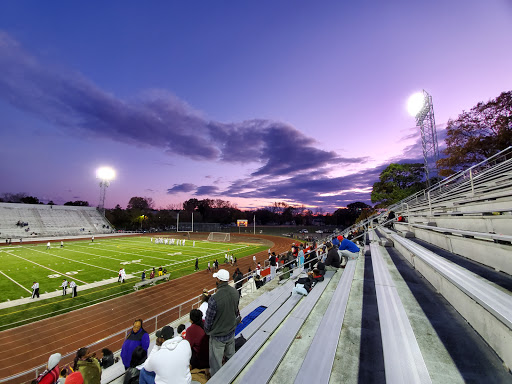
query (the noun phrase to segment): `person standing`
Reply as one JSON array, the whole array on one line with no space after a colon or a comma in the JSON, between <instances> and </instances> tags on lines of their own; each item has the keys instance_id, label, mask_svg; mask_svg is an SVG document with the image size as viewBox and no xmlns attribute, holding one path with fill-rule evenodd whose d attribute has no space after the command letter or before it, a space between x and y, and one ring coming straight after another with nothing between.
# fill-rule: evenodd
<instances>
[{"instance_id":1,"label":"person standing","mask_svg":"<svg viewBox=\"0 0 512 384\"><path fill-rule=\"evenodd\" d=\"M32 294L31 298L34 299L35 297L39 298L39 282L38 284L35 280L33 283L32 290Z\"/></svg>"},{"instance_id":2,"label":"person standing","mask_svg":"<svg viewBox=\"0 0 512 384\"><path fill-rule=\"evenodd\" d=\"M209 345L209 354L210 372L212 376L221 368L223 359L227 361L235 354L235 331L236 327L239 322L239 296L237 290L228 284L229 278L229 273L226 269L221 269L212 276L217 279L217 292L209 298L204 327L206 334L210 336Z\"/></svg>"},{"instance_id":3,"label":"person standing","mask_svg":"<svg viewBox=\"0 0 512 384\"><path fill-rule=\"evenodd\" d=\"M132 329L130 333L124 342L122 346L121 353L121 358L125 369L129 368L133 352L137 346L141 346L147 352L150 342L149 334L142 327L143 323L141 319L138 319L134 321Z\"/></svg>"},{"instance_id":4,"label":"person standing","mask_svg":"<svg viewBox=\"0 0 512 384\"><path fill-rule=\"evenodd\" d=\"M102 372L99 360L95 357L95 353L90 354L88 348L85 347L78 350L74 359L74 364L73 369L75 372L78 371L82 374L84 384L100 384L101 380L101 372Z\"/></svg>"},{"instance_id":5,"label":"person standing","mask_svg":"<svg viewBox=\"0 0 512 384\"><path fill-rule=\"evenodd\" d=\"M146 277L146 273L144 269L141 276L141 281L145 281Z\"/></svg>"},{"instance_id":6,"label":"person standing","mask_svg":"<svg viewBox=\"0 0 512 384\"><path fill-rule=\"evenodd\" d=\"M198 262L198 258L196 258L195 263L195 271L198 271L199 269Z\"/></svg>"},{"instance_id":7,"label":"person standing","mask_svg":"<svg viewBox=\"0 0 512 384\"><path fill-rule=\"evenodd\" d=\"M71 281L70 285L72 297L71 295L72 299L73 298L77 296L77 284L73 281Z\"/></svg>"},{"instance_id":8,"label":"person standing","mask_svg":"<svg viewBox=\"0 0 512 384\"><path fill-rule=\"evenodd\" d=\"M63 279L63 281L61 285L62 289L62 296L65 296L67 292L66 293L67 289L68 283L66 279Z\"/></svg>"},{"instance_id":9,"label":"person standing","mask_svg":"<svg viewBox=\"0 0 512 384\"><path fill-rule=\"evenodd\" d=\"M64 244L63 241L61 241L60 248L63 248Z\"/></svg>"},{"instance_id":10,"label":"person standing","mask_svg":"<svg viewBox=\"0 0 512 384\"><path fill-rule=\"evenodd\" d=\"M50 242L47 242L47 248L45 249L49 250L51 245Z\"/></svg>"},{"instance_id":11,"label":"person standing","mask_svg":"<svg viewBox=\"0 0 512 384\"><path fill-rule=\"evenodd\" d=\"M256 256L257 255L253 255L253 262L256 268L257 265Z\"/></svg>"},{"instance_id":12,"label":"person standing","mask_svg":"<svg viewBox=\"0 0 512 384\"><path fill-rule=\"evenodd\" d=\"M272 252L269 258L270 264L270 269L271 275L270 280L272 280L275 278L277 269L277 262L275 252Z\"/></svg>"},{"instance_id":13,"label":"person standing","mask_svg":"<svg viewBox=\"0 0 512 384\"><path fill-rule=\"evenodd\" d=\"M208 261L208 265L207 270L209 272L211 272L211 268L210 261Z\"/></svg>"},{"instance_id":14,"label":"person standing","mask_svg":"<svg viewBox=\"0 0 512 384\"><path fill-rule=\"evenodd\" d=\"M91 238L91 242L94 242L94 234Z\"/></svg>"}]
</instances>

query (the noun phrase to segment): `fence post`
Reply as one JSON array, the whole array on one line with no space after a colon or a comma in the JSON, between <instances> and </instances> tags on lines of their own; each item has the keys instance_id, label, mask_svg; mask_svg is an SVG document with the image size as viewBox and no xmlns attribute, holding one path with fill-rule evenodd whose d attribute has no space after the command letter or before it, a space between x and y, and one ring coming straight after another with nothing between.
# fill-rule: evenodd
<instances>
[{"instance_id":1,"label":"fence post","mask_svg":"<svg viewBox=\"0 0 512 384\"><path fill-rule=\"evenodd\" d=\"M429 209L430 215L432 215L432 208L431 204L430 191L428 191L427 194L428 195Z\"/></svg>"},{"instance_id":2,"label":"fence post","mask_svg":"<svg viewBox=\"0 0 512 384\"><path fill-rule=\"evenodd\" d=\"M472 171L471 167L469 171L470 175L470 179L472 192L472 195L474 195L474 184L472 175Z\"/></svg>"}]
</instances>

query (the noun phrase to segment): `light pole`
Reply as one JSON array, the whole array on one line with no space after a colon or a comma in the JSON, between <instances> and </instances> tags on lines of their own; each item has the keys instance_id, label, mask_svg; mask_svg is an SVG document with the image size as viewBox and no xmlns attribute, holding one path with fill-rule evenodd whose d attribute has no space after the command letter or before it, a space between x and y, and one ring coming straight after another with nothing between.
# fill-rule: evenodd
<instances>
[{"instance_id":1,"label":"light pole","mask_svg":"<svg viewBox=\"0 0 512 384\"><path fill-rule=\"evenodd\" d=\"M111 180L115 179L115 172L112 168L108 167L100 167L96 172L96 178L100 180L99 187L100 185L100 198L98 208L99 212L105 217L105 210L104 206L105 202L106 192Z\"/></svg>"},{"instance_id":2,"label":"light pole","mask_svg":"<svg viewBox=\"0 0 512 384\"><path fill-rule=\"evenodd\" d=\"M427 187L430 187L430 178L436 176L437 176L437 170L436 163L439 159L439 153L436 128L432 101L432 97L424 89L422 92L418 92L410 96L407 107L410 115L416 118L416 124L420 129L422 142L424 162L427 183Z\"/></svg>"}]
</instances>

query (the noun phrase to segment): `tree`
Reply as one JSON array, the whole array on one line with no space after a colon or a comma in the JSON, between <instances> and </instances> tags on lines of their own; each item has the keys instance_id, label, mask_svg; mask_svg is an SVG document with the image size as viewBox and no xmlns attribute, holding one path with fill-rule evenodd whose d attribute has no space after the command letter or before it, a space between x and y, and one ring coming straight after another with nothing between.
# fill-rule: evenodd
<instances>
[{"instance_id":1,"label":"tree","mask_svg":"<svg viewBox=\"0 0 512 384\"><path fill-rule=\"evenodd\" d=\"M373 184L373 189L371 195L371 199L372 203L377 203L376 208L386 207L399 201L425 188L425 174L424 165L420 163L408 164L401 164L393 163L380 173L379 181Z\"/></svg>"},{"instance_id":2,"label":"tree","mask_svg":"<svg viewBox=\"0 0 512 384\"><path fill-rule=\"evenodd\" d=\"M446 157L437 161L440 176L447 176L477 163L512 145L512 91L502 93L496 98L486 103L480 102L469 111L463 111L456 120L449 120L446 128L447 136L445 141L447 146L443 153Z\"/></svg>"},{"instance_id":3,"label":"tree","mask_svg":"<svg viewBox=\"0 0 512 384\"><path fill-rule=\"evenodd\" d=\"M132 197L129 201L128 206L127 204L127 209L132 210L148 211L148 210L152 209L153 205L153 202L152 198L144 197Z\"/></svg>"},{"instance_id":4,"label":"tree","mask_svg":"<svg viewBox=\"0 0 512 384\"><path fill-rule=\"evenodd\" d=\"M347 205L347 208L352 211L355 211L359 212L362 210L367 209L372 207L363 202L355 202Z\"/></svg>"},{"instance_id":5,"label":"tree","mask_svg":"<svg viewBox=\"0 0 512 384\"><path fill-rule=\"evenodd\" d=\"M26 196L20 199L21 204L22 203L27 204L40 204L40 202L38 198L33 196Z\"/></svg>"}]
</instances>

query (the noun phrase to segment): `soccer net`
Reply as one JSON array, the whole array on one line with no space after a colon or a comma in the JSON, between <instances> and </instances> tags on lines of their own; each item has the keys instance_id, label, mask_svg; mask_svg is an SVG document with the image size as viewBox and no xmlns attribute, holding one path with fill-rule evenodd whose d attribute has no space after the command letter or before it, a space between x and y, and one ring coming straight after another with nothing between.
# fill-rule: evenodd
<instances>
[{"instance_id":1,"label":"soccer net","mask_svg":"<svg viewBox=\"0 0 512 384\"><path fill-rule=\"evenodd\" d=\"M210 232L207 240L212 241L216 241L225 242L230 241L230 233L214 232Z\"/></svg>"}]
</instances>

